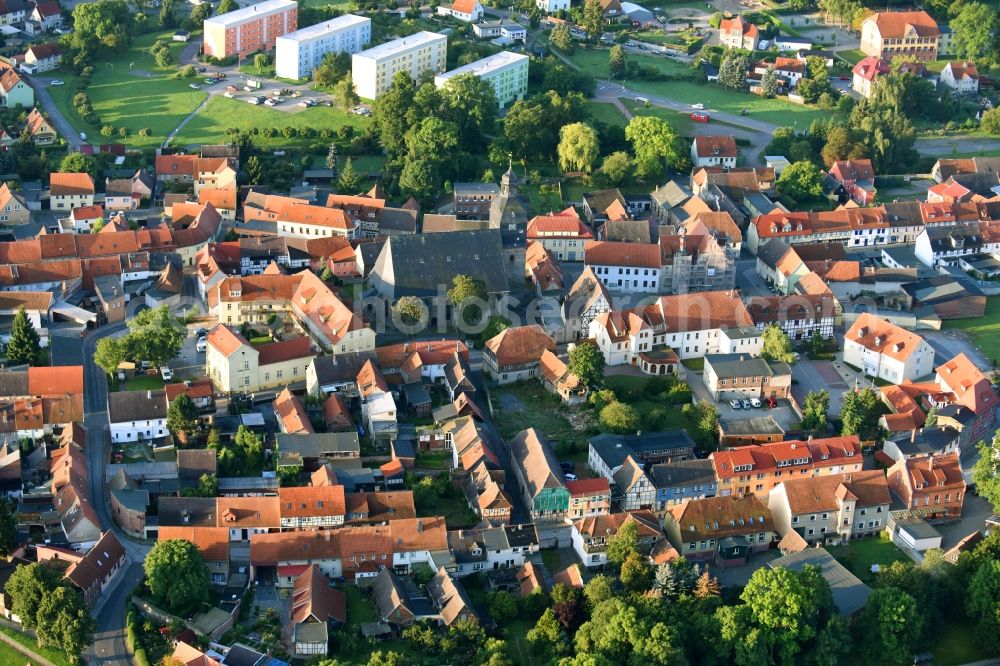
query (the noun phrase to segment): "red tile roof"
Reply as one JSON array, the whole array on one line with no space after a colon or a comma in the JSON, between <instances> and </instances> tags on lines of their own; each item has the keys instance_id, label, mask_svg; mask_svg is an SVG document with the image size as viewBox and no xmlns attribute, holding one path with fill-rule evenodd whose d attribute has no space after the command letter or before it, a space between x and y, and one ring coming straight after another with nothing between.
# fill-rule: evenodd
<instances>
[{"instance_id":1,"label":"red tile roof","mask_svg":"<svg viewBox=\"0 0 1000 666\"><path fill-rule=\"evenodd\" d=\"M50 173L50 194L58 195L94 194L95 190L93 178L88 173Z\"/></svg>"},{"instance_id":2,"label":"red tile roof","mask_svg":"<svg viewBox=\"0 0 1000 666\"><path fill-rule=\"evenodd\" d=\"M903 39L912 28L918 37L931 37L941 35L937 24L931 16L925 11L905 11L903 12L884 12L876 13L866 18L863 23L874 22L882 39Z\"/></svg>"},{"instance_id":3,"label":"red tile roof","mask_svg":"<svg viewBox=\"0 0 1000 666\"><path fill-rule=\"evenodd\" d=\"M259 365L265 365L278 363L297 358L309 358L316 355L311 349L311 339L304 336L266 344L256 347L259 353L258 360Z\"/></svg>"}]
</instances>

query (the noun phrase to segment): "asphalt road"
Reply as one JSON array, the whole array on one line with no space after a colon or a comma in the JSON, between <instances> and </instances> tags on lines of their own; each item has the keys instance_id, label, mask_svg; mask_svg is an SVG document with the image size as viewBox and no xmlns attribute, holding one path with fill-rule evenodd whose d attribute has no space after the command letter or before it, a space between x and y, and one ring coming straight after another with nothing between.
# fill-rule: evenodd
<instances>
[{"instance_id":1,"label":"asphalt road","mask_svg":"<svg viewBox=\"0 0 1000 666\"><path fill-rule=\"evenodd\" d=\"M48 90L48 83L56 77L33 77L28 81L35 93L36 98L62 138L66 138L70 151L76 151L82 143L79 134L60 112Z\"/></svg>"}]
</instances>

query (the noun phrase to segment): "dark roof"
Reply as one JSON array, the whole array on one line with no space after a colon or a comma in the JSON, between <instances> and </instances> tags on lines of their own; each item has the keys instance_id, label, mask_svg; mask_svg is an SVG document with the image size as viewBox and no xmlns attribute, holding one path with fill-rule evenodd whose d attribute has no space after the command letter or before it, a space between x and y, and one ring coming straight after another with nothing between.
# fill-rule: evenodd
<instances>
[{"instance_id":1,"label":"dark roof","mask_svg":"<svg viewBox=\"0 0 1000 666\"><path fill-rule=\"evenodd\" d=\"M734 354L710 354L705 357L706 363L710 364L717 377L721 378L738 377L750 377L791 375L791 368L787 363L776 361L768 361L762 357L752 357L748 354L732 353Z\"/></svg>"},{"instance_id":2,"label":"dark roof","mask_svg":"<svg viewBox=\"0 0 1000 666\"><path fill-rule=\"evenodd\" d=\"M765 417L757 417L725 419L720 419L720 427L724 435L778 434L784 434L784 429L776 422L772 416L769 415Z\"/></svg>"},{"instance_id":3,"label":"dark roof","mask_svg":"<svg viewBox=\"0 0 1000 666\"><path fill-rule=\"evenodd\" d=\"M367 361L377 359L374 351L347 353L330 356L319 356L313 359L312 366L320 385L355 381L360 371Z\"/></svg>"},{"instance_id":4,"label":"dark roof","mask_svg":"<svg viewBox=\"0 0 1000 666\"><path fill-rule=\"evenodd\" d=\"M608 466L612 468L619 467L630 454L641 456L645 452L675 449L693 449L694 443L686 431L679 430L645 433L638 435L628 435L602 434L589 439L589 443Z\"/></svg>"},{"instance_id":5,"label":"dark roof","mask_svg":"<svg viewBox=\"0 0 1000 666\"><path fill-rule=\"evenodd\" d=\"M378 224L380 232L388 230L407 233L415 233L417 224L417 211L408 209L398 208L389 208L387 207L382 209Z\"/></svg>"},{"instance_id":6,"label":"dark roof","mask_svg":"<svg viewBox=\"0 0 1000 666\"><path fill-rule=\"evenodd\" d=\"M371 273L379 275L383 281L392 286L394 298L409 295L424 297L437 296L439 288L449 288L455 275L462 272L482 281L488 293L505 292L509 290L500 233L496 228L483 230L394 236L387 240Z\"/></svg>"},{"instance_id":7,"label":"dark roof","mask_svg":"<svg viewBox=\"0 0 1000 666\"><path fill-rule=\"evenodd\" d=\"M932 305L972 296L986 296L972 281L959 280L945 275L941 275L901 284L900 288L921 305Z\"/></svg>"},{"instance_id":8,"label":"dark roof","mask_svg":"<svg viewBox=\"0 0 1000 666\"><path fill-rule=\"evenodd\" d=\"M268 666L270 661L266 655L241 644L237 643L232 646L222 662L226 666Z\"/></svg>"},{"instance_id":9,"label":"dark roof","mask_svg":"<svg viewBox=\"0 0 1000 666\"><path fill-rule=\"evenodd\" d=\"M651 235L650 226L648 220L623 220L621 221L609 221L604 224L602 233L603 240L636 243L649 243L653 242Z\"/></svg>"},{"instance_id":10,"label":"dark roof","mask_svg":"<svg viewBox=\"0 0 1000 666\"><path fill-rule=\"evenodd\" d=\"M168 407L164 390L137 391L121 391L108 394L108 406L109 422L115 423L166 418Z\"/></svg>"},{"instance_id":11,"label":"dark roof","mask_svg":"<svg viewBox=\"0 0 1000 666\"><path fill-rule=\"evenodd\" d=\"M899 432L892 440L901 453L907 458L925 454L940 453L959 439L960 433L953 429L934 426L919 429L915 436L911 431Z\"/></svg>"},{"instance_id":12,"label":"dark roof","mask_svg":"<svg viewBox=\"0 0 1000 666\"><path fill-rule=\"evenodd\" d=\"M713 462L708 459L698 460L682 461L658 464L653 465L650 470L650 475L656 487L661 488L686 485L714 484L715 480L715 472Z\"/></svg>"},{"instance_id":13,"label":"dark roof","mask_svg":"<svg viewBox=\"0 0 1000 666\"><path fill-rule=\"evenodd\" d=\"M198 479L204 474L215 474L217 470L217 455L215 451L210 449L179 449L176 453L179 479Z\"/></svg>"},{"instance_id":14,"label":"dark roof","mask_svg":"<svg viewBox=\"0 0 1000 666\"><path fill-rule=\"evenodd\" d=\"M158 500L158 522L160 526L216 527L216 498L179 497L161 496Z\"/></svg>"},{"instance_id":15,"label":"dark roof","mask_svg":"<svg viewBox=\"0 0 1000 666\"><path fill-rule=\"evenodd\" d=\"M765 244L758 248L757 258L767 266L774 269L789 247L779 238L773 238Z\"/></svg>"},{"instance_id":16,"label":"dark roof","mask_svg":"<svg viewBox=\"0 0 1000 666\"><path fill-rule=\"evenodd\" d=\"M834 602L841 616L849 616L864 608L871 590L861 580L834 559L830 553L823 548L809 548L802 551L789 554L768 563L771 568L783 567L792 571L800 571L807 565L817 567L825 580L829 583Z\"/></svg>"}]
</instances>

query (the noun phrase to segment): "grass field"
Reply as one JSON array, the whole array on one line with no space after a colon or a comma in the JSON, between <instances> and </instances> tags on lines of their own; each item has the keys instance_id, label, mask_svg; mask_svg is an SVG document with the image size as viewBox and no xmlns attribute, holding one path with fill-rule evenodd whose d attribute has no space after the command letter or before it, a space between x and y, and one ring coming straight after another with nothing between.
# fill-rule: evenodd
<instances>
[{"instance_id":1,"label":"grass field","mask_svg":"<svg viewBox=\"0 0 1000 666\"><path fill-rule=\"evenodd\" d=\"M610 49L599 49L583 48L578 46L572 55L566 55L571 61L585 71L589 72L598 78L606 79L610 77L608 65ZM645 66L653 66L665 75L670 76L682 75L691 71L688 66L665 57L646 56L628 53L627 60ZM660 82L661 86L672 85L668 82Z\"/></svg>"},{"instance_id":2,"label":"grass field","mask_svg":"<svg viewBox=\"0 0 1000 666\"><path fill-rule=\"evenodd\" d=\"M547 392L538 381L526 381L498 388L493 391L493 406L496 411L496 425L502 437L506 440L511 439L521 431L530 427L535 427L555 446L559 444L573 445L575 454L586 456L588 432L574 428L567 418L569 412L557 397ZM574 455L559 453L564 457L571 459Z\"/></svg>"},{"instance_id":3,"label":"grass field","mask_svg":"<svg viewBox=\"0 0 1000 666\"><path fill-rule=\"evenodd\" d=\"M35 638L31 636L5 626L0 626L0 631L17 642L25 646L42 657L47 659L58 666L70 666L75 663L75 660L71 661L63 652L51 648L38 646ZM5 661L0 662L6 664L20 664L28 662L27 658L17 652L19 659L13 662Z\"/></svg>"},{"instance_id":4,"label":"grass field","mask_svg":"<svg viewBox=\"0 0 1000 666\"><path fill-rule=\"evenodd\" d=\"M16 664L20 665L27 664L30 666L37 666L39 665L30 660L21 653L4 643L0 643L0 663L7 664Z\"/></svg>"},{"instance_id":5,"label":"grass field","mask_svg":"<svg viewBox=\"0 0 1000 666\"><path fill-rule=\"evenodd\" d=\"M145 375L143 376L127 378L123 390L133 391L134 390L156 390L164 387L164 382L161 376L157 375Z\"/></svg>"},{"instance_id":6,"label":"grass field","mask_svg":"<svg viewBox=\"0 0 1000 666\"><path fill-rule=\"evenodd\" d=\"M934 664L941 666L956 666L998 656L983 648L981 643L977 640L975 624L963 617L950 617L939 632L939 639L932 651L934 655Z\"/></svg>"},{"instance_id":7,"label":"grass field","mask_svg":"<svg viewBox=\"0 0 1000 666\"><path fill-rule=\"evenodd\" d=\"M851 49L849 50L842 50L836 51L836 54L853 65L856 64L866 57L864 53L858 49Z\"/></svg>"},{"instance_id":8,"label":"grass field","mask_svg":"<svg viewBox=\"0 0 1000 666\"><path fill-rule=\"evenodd\" d=\"M533 627L532 623L527 620L521 619L517 619L506 624L505 629L505 633L507 640L507 653L512 662L521 666L531 666L539 662L537 662L527 641L526 636L527 632Z\"/></svg>"},{"instance_id":9,"label":"grass field","mask_svg":"<svg viewBox=\"0 0 1000 666\"><path fill-rule=\"evenodd\" d=\"M342 125L351 125L358 131L371 122L369 118L344 112L332 107L319 106L293 113L289 113L262 106L252 105L244 101L215 96L208 103L178 134L172 142L176 145L216 143L224 138L226 129L231 127L246 131L256 128L273 127L280 130L287 126L297 129L304 127L335 130ZM271 139L260 135L254 137L255 144L265 148L286 147L307 142L316 142L318 138L305 139L294 137L288 139L279 134Z\"/></svg>"},{"instance_id":10,"label":"grass field","mask_svg":"<svg viewBox=\"0 0 1000 666\"><path fill-rule=\"evenodd\" d=\"M614 391L619 400L632 406L639 414L643 421L643 430L667 430L677 428L684 428L684 421L680 406L669 405L645 392L644 388L649 378L644 376L613 375L605 377L605 383L607 387ZM647 423L646 418L654 409L664 414L664 418L656 423Z\"/></svg>"},{"instance_id":11,"label":"grass field","mask_svg":"<svg viewBox=\"0 0 1000 666\"><path fill-rule=\"evenodd\" d=\"M62 113L77 130L86 132L91 141L118 141L134 147L154 147L206 98L206 92L190 89L189 84L200 79L185 80L172 78L177 69L175 65L159 68L148 53L149 47L159 39L167 39L176 61L185 44L170 42L173 30L143 35L135 39L132 47L115 59L97 65L89 87L86 91L102 125L109 124L115 128L126 127L132 132L127 139L99 136L99 127L84 122L73 107L72 102L78 77L68 74L62 76L65 86L48 89ZM141 128L150 128L151 136L142 138L137 134Z\"/></svg>"},{"instance_id":12,"label":"grass field","mask_svg":"<svg viewBox=\"0 0 1000 666\"><path fill-rule=\"evenodd\" d=\"M986 313L981 317L962 319L948 320L944 322L944 328L962 330L971 336L975 344L988 359L1000 359L1000 297L993 296L987 299Z\"/></svg>"},{"instance_id":13,"label":"grass field","mask_svg":"<svg viewBox=\"0 0 1000 666\"><path fill-rule=\"evenodd\" d=\"M880 536L853 541L848 544L829 548L829 552L861 580L867 584L871 583L876 575L871 572L872 564L888 565L896 561L910 561L907 556L886 538Z\"/></svg>"},{"instance_id":14,"label":"grass field","mask_svg":"<svg viewBox=\"0 0 1000 666\"><path fill-rule=\"evenodd\" d=\"M613 104L605 102L601 102L589 101L587 107L587 111L591 120L604 123L608 125L615 125L625 127L627 121L623 113Z\"/></svg>"}]
</instances>

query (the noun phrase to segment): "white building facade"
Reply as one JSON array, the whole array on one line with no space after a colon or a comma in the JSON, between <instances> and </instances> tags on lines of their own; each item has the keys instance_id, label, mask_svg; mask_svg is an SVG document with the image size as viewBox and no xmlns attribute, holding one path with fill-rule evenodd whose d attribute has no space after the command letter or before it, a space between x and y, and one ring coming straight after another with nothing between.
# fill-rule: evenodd
<instances>
[{"instance_id":1,"label":"white building facade","mask_svg":"<svg viewBox=\"0 0 1000 666\"><path fill-rule=\"evenodd\" d=\"M430 71L435 74L444 73L446 66L447 36L436 33L422 31L412 35L385 43L353 55L352 62L352 78L358 96L367 99L375 99L389 89L396 73L405 72L416 82L423 73Z\"/></svg>"},{"instance_id":2,"label":"white building facade","mask_svg":"<svg viewBox=\"0 0 1000 666\"><path fill-rule=\"evenodd\" d=\"M492 84L495 90L497 103L501 109L517 100L522 100L527 93L528 81L529 57L523 54L519 54L508 51L504 51L436 76L434 80L436 88L443 88L452 78L465 74L472 74Z\"/></svg>"},{"instance_id":3,"label":"white building facade","mask_svg":"<svg viewBox=\"0 0 1000 666\"><path fill-rule=\"evenodd\" d=\"M278 77L293 79L302 79L310 77L314 68L321 64L325 54L345 52L352 54L359 52L371 41L371 18L347 14L326 22L298 30L276 39L275 70Z\"/></svg>"}]
</instances>

